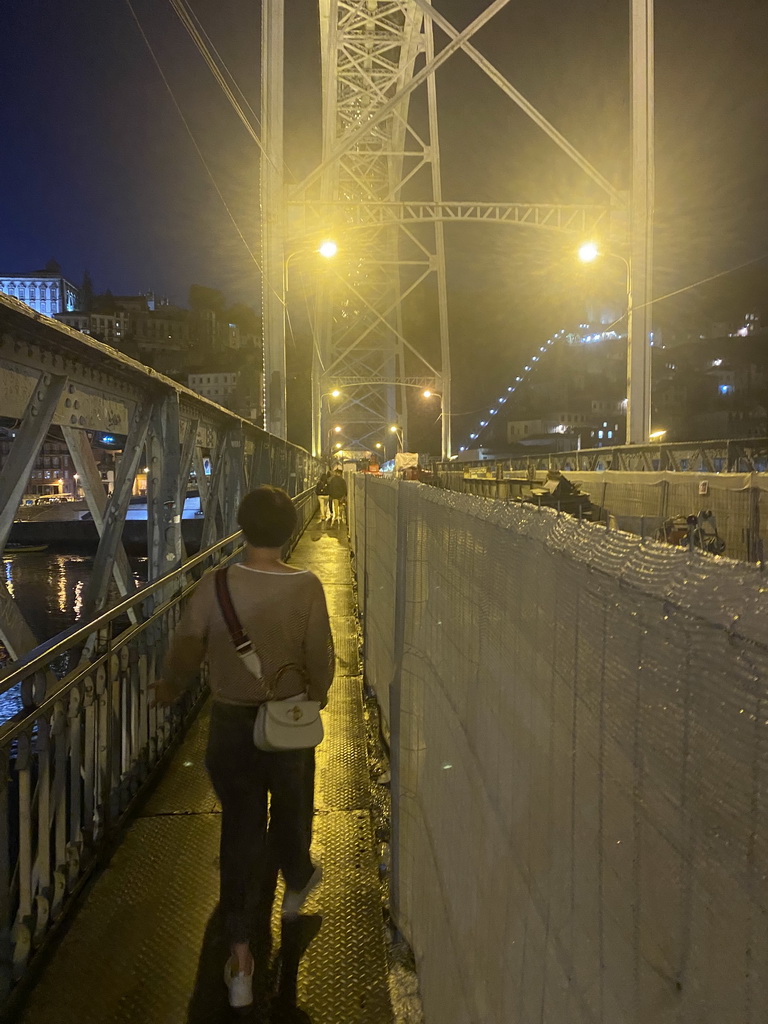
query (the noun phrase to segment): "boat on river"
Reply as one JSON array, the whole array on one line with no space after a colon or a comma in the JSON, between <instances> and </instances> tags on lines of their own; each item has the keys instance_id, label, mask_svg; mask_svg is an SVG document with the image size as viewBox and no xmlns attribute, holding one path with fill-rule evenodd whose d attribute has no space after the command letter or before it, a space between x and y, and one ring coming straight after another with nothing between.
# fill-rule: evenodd
<instances>
[{"instance_id":1,"label":"boat on river","mask_svg":"<svg viewBox=\"0 0 768 1024\"><path fill-rule=\"evenodd\" d=\"M19 554L41 553L48 550L48 544L32 544L8 543L3 550L3 559Z\"/></svg>"}]
</instances>

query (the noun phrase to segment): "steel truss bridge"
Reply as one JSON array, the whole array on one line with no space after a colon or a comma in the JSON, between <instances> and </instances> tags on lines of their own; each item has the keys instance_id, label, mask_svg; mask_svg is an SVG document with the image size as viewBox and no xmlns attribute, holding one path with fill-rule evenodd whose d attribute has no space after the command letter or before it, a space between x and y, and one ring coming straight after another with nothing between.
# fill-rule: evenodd
<instances>
[{"instance_id":1,"label":"steel truss bridge","mask_svg":"<svg viewBox=\"0 0 768 1024\"><path fill-rule=\"evenodd\" d=\"M393 423L407 435L406 379L419 374L434 380L442 401L442 457L451 457L451 377L445 223L487 223L523 226L569 233L574 239L596 234L621 254L628 267L628 441L646 441L650 427L650 353L653 181L653 25L651 0L631 0L630 63L632 74L632 177L620 189L599 172L473 44L472 40L510 1L494 0L467 26L459 31L429 0L319 0L322 71L322 159L302 181L288 187L283 161L284 0L263 3L261 180L263 289L267 428L277 436L286 436L285 337L290 300L288 264L294 253L311 251L326 236L339 240L339 254L320 276L312 314L313 354L312 391L313 455L325 453L331 417L344 425L343 441L355 448L371 448ZM436 72L461 50L605 193L605 205L448 201L443 194ZM402 306L413 295L436 304L437 345L407 333ZM341 379L360 379L360 388L345 388L340 401L329 401ZM411 99L423 96L427 118L415 116Z\"/></svg>"},{"instance_id":2,"label":"steel truss bridge","mask_svg":"<svg viewBox=\"0 0 768 1024\"><path fill-rule=\"evenodd\" d=\"M15 439L0 474L0 549L4 547L41 446L52 431L67 444L99 537L91 584L84 598L82 625L38 649L33 632L5 583L0 579L0 639L13 660L0 685L19 688L20 711L0 727L0 744L8 768L0 779L0 819L13 834L0 850L0 1000L7 996L74 901L115 830L133 810L137 795L178 735L182 715L203 697L204 686L170 717L151 707L147 696L186 596L204 571L237 555L236 510L243 492L262 482L286 487L307 522L314 510L313 485L327 437L333 391L340 392L332 414L344 421L348 444L370 448L390 424L407 430L407 388L436 388L443 406L443 455L451 455L451 381L445 223L500 223L581 235L593 231L624 246L630 268L630 438L647 434L651 248L650 223L653 196L651 0L632 0L633 168L629 194L601 175L471 42L510 1L494 0L467 26L459 31L427 0L319 0L323 97L321 162L304 180L288 188L283 163L284 1L264 0L263 11L261 183L267 431L261 429L111 349L0 295L0 415L15 426ZM460 49L606 194L605 205L456 201L443 197L436 72ZM334 233L342 242L339 260L328 264L315 297L313 321L313 454L287 442L285 344L290 257ZM147 465L148 586L137 592L123 545L123 532L137 471ZM405 332L403 304L430 286L436 295L439 338L434 350ZM182 509L191 472L195 472L203 515L199 554L189 559L182 532ZM93 432L118 438L121 451L111 495L106 493L91 443ZM350 678L359 683L356 634L350 625L351 579L338 615ZM355 827L348 846L360 861L358 820L369 814L357 804L340 808ZM418 90L426 96L426 125L412 116L411 99ZM381 943L381 907L373 902L371 935ZM117 608L107 608L110 577L122 596ZM356 727L364 763L365 738L360 707ZM396 620L405 627L405 603Z\"/></svg>"},{"instance_id":3,"label":"steel truss bridge","mask_svg":"<svg viewBox=\"0 0 768 1024\"><path fill-rule=\"evenodd\" d=\"M99 537L90 590L85 593L83 614L86 619L104 609L111 577L124 597L132 594L136 588L121 539L137 472L147 466L147 530L148 574L150 582L179 567L186 556L181 529L183 505L191 472L196 477L204 519L200 544L203 550L236 529L236 510L243 494L258 483L274 482L296 496L313 481L314 463L306 450L269 436L261 429L105 345L30 310L20 301L0 294L0 412L5 420L17 424L14 442L0 474L0 552L4 548L42 444L52 429L57 429L67 445ZM14 659L35 647L37 642L4 581L0 578L0 639ZM108 432L121 446L112 495L108 499L89 435Z\"/></svg>"}]
</instances>

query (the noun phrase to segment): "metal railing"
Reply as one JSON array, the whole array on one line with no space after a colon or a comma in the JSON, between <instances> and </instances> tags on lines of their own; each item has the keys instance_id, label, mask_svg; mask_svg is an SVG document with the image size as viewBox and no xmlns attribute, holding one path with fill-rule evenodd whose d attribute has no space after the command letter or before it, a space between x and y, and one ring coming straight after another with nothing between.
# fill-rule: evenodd
<instances>
[{"instance_id":1,"label":"metal railing","mask_svg":"<svg viewBox=\"0 0 768 1024\"><path fill-rule=\"evenodd\" d=\"M0 693L20 687L23 709L0 726L0 755L5 769L0 778L0 819L5 839L0 845L0 1002L7 998L78 893L137 798L206 695L206 675L170 709L151 708L148 691L158 677L169 642L188 598L205 572L236 557L244 546L239 532L225 538L91 621L75 626L32 651L0 677ZM295 496L300 522L288 550L293 548L314 514L317 504L314 489Z\"/></svg>"},{"instance_id":2,"label":"metal railing","mask_svg":"<svg viewBox=\"0 0 768 1024\"><path fill-rule=\"evenodd\" d=\"M550 452L525 454L473 462L442 462L437 464L439 471L455 473L459 471L483 468L488 472L498 471L500 480L505 471L527 471L531 473L544 470L581 471L619 470L626 471L659 471L664 470L702 472L768 472L768 438L747 438L743 439L678 442L604 447L564 452Z\"/></svg>"}]
</instances>

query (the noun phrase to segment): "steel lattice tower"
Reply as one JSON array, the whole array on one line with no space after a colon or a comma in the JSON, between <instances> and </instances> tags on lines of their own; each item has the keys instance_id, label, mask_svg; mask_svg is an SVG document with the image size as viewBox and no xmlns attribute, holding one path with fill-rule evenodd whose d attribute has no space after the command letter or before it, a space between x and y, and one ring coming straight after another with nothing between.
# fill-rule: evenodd
<instances>
[{"instance_id":1,"label":"steel lattice tower","mask_svg":"<svg viewBox=\"0 0 768 1024\"><path fill-rule=\"evenodd\" d=\"M451 455L451 392L444 222L480 221L528 225L609 239L612 212L630 229L618 244L626 248L630 268L629 367L629 405L635 410L632 441L641 441L649 428L649 357L653 184L652 0L632 0L633 178L630 202L469 42L510 0L495 0L463 30L457 30L428 0L319 0L323 106L323 153L321 163L303 181L286 191L283 174L283 0L264 0L262 38L262 135L261 186L267 429L285 435L285 329L287 268L293 253L332 236L339 244L339 254L319 276L313 315L312 438L314 455L329 451L333 424L341 425L343 446L369 449L386 439L390 424L407 431L407 389L429 388L441 396L443 457ZM604 206L503 203L448 202L443 200L435 72L461 48L519 108L605 192L610 200ZM422 340L407 336L403 324L403 302L428 283L434 286L424 295L437 302L438 343L426 350ZM427 96L414 119L410 97L419 88ZM436 54L433 33L435 24L448 39Z\"/></svg>"}]
</instances>

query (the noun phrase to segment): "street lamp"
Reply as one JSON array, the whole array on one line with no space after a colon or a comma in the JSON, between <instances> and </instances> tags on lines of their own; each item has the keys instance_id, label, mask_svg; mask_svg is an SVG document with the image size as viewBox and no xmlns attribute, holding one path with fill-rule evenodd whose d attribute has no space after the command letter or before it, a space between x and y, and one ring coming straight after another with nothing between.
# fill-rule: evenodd
<instances>
[{"instance_id":1,"label":"street lamp","mask_svg":"<svg viewBox=\"0 0 768 1024\"><path fill-rule=\"evenodd\" d=\"M291 261L297 257L315 254L319 254L326 259L331 259L338 253L338 245L333 240L324 240L317 249L302 248L291 253L285 258L283 266L283 282L284 290L287 294L288 286L288 272Z\"/></svg>"},{"instance_id":2,"label":"street lamp","mask_svg":"<svg viewBox=\"0 0 768 1024\"><path fill-rule=\"evenodd\" d=\"M626 443L646 443L650 433L650 376L651 370L648 347L649 341L648 337L634 338L633 321L632 275L630 263L625 257L613 252L603 252L595 242L585 242L578 250L579 259L583 262L590 263L603 256L619 260L624 265L626 274L627 320L627 404ZM642 359L637 361L635 347L637 340L641 346ZM633 373L633 362L637 362L642 368L642 373Z\"/></svg>"},{"instance_id":3,"label":"street lamp","mask_svg":"<svg viewBox=\"0 0 768 1024\"><path fill-rule=\"evenodd\" d=\"M334 446L337 449L343 446L340 442L333 446L332 441L333 436L341 434L343 429L341 425L332 426L328 431L328 451L332 450Z\"/></svg>"},{"instance_id":4,"label":"street lamp","mask_svg":"<svg viewBox=\"0 0 768 1024\"><path fill-rule=\"evenodd\" d=\"M391 433L395 435L397 439L398 451L403 451L403 433L401 428L396 425L391 425L389 429Z\"/></svg>"},{"instance_id":5,"label":"street lamp","mask_svg":"<svg viewBox=\"0 0 768 1024\"><path fill-rule=\"evenodd\" d=\"M596 243L592 242L587 242L582 244L578 251L579 259L583 262L593 262L600 255L600 251Z\"/></svg>"}]
</instances>

